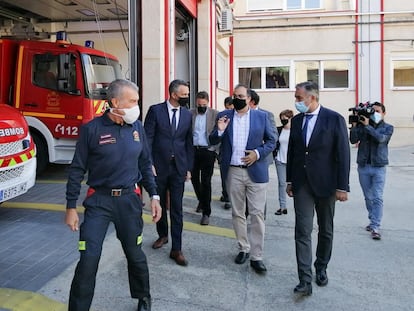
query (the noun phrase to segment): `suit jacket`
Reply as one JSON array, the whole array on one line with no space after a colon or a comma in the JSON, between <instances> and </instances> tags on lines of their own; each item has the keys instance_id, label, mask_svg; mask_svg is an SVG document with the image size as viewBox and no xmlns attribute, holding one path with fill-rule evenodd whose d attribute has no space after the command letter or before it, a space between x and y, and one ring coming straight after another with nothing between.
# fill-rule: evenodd
<instances>
[{"instance_id":1,"label":"suit jacket","mask_svg":"<svg viewBox=\"0 0 414 311\"><path fill-rule=\"evenodd\" d=\"M148 145L152 155L153 163L159 176L163 174L167 174L172 155L174 155L176 166L178 171L181 175L185 176L187 172L192 170L194 153L192 141L192 119L190 111L184 107L180 107L180 114L178 126L174 136L172 134L169 115L168 111L167 102L156 104L150 107L146 116L144 125L148 140Z\"/></svg>"},{"instance_id":2,"label":"suit jacket","mask_svg":"<svg viewBox=\"0 0 414 311\"><path fill-rule=\"evenodd\" d=\"M265 183L269 181L269 166L266 157L275 148L276 138L275 140L276 134L268 118L268 114L262 111L250 109L250 128L245 150L252 150L257 149L260 155L260 159L247 168L249 175L253 182L258 183ZM221 142L220 150L221 156L221 163L223 176L223 180L226 180L233 150L233 120L235 112L233 109L223 111L218 114L218 118L222 117L226 115L230 120L230 122L222 136L218 136L218 132L217 123L210 136L210 143L215 144Z\"/></svg>"},{"instance_id":3,"label":"suit jacket","mask_svg":"<svg viewBox=\"0 0 414 311\"><path fill-rule=\"evenodd\" d=\"M214 128L216 121L218 113L218 111L209 107L208 107L206 111L206 138L208 143L209 141L209 135L212 131ZM192 127L194 130L195 126L195 121L197 114L197 108L193 108L190 110L192 114ZM210 148L208 150L218 152L219 146L220 145L212 145L209 143Z\"/></svg>"},{"instance_id":4,"label":"suit jacket","mask_svg":"<svg viewBox=\"0 0 414 311\"><path fill-rule=\"evenodd\" d=\"M315 196L323 198L328 197L334 194L336 190L340 190L349 191L350 151L348 140L348 133L346 123L343 117L339 114L321 106L318 117L307 147L306 147L302 137L302 125L304 114L300 113L292 118L287 158L287 182L291 182L293 192L297 191L307 181Z\"/></svg>"},{"instance_id":5,"label":"suit jacket","mask_svg":"<svg viewBox=\"0 0 414 311\"><path fill-rule=\"evenodd\" d=\"M278 139L278 133L276 130L276 125L274 115L273 113L269 111L264 109L258 108L258 110L262 111L268 114L268 117L270 122L274 129L276 136L275 138L277 143ZM271 153L266 157L267 162L269 165L273 163L274 161L273 153Z\"/></svg>"}]
</instances>

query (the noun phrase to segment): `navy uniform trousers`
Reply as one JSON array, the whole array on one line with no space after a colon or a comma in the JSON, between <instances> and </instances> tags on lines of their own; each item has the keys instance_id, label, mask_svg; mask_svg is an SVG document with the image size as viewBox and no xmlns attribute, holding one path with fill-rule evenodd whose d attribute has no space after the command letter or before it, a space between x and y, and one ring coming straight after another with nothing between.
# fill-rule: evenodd
<instances>
[{"instance_id":1,"label":"navy uniform trousers","mask_svg":"<svg viewBox=\"0 0 414 311\"><path fill-rule=\"evenodd\" d=\"M114 223L118 239L120 240L128 263L128 274L131 297L139 299L145 297L149 297L149 274L146 257L141 248L142 240L143 223L142 216L142 202L136 193L132 190L125 194L124 191L121 196L111 196L110 192L102 193L99 190L86 198L83 204L85 208L84 219L80 227L80 236L79 243L80 259L77 265L71 287L69 301L69 311L89 311L93 297L98 266L102 250L102 245L110 222Z\"/></svg>"}]
</instances>

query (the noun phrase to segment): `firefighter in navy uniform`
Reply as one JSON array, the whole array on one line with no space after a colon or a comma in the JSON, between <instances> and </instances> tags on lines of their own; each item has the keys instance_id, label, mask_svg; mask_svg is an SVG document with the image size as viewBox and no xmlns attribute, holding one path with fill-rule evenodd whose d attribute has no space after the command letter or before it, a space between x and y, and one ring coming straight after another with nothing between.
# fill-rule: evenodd
<instances>
[{"instance_id":1,"label":"firefighter in navy uniform","mask_svg":"<svg viewBox=\"0 0 414 311\"><path fill-rule=\"evenodd\" d=\"M93 299L96 276L104 239L109 223L113 222L128 263L128 272L131 297L138 299L138 311L151 310L151 301L149 283L149 275L146 257L141 248L143 231L142 204L137 183L142 184L151 197L152 221L157 222L161 216L161 209L152 167L152 163L143 126L138 119L140 111L138 104L138 87L132 82L120 79L112 82L108 89L108 99L110 107L102 116L94 119L82 127L73 160L69 169L66 195L67 205L65 222L73 232L79 230L79 220L76 205L84 175L88 173L88 192L83 204L85 208L84 219L80 227L79 247L80 259L77 265L71 287L69 301L69 311L89 311Z\"/></svg>"}]
</instances>

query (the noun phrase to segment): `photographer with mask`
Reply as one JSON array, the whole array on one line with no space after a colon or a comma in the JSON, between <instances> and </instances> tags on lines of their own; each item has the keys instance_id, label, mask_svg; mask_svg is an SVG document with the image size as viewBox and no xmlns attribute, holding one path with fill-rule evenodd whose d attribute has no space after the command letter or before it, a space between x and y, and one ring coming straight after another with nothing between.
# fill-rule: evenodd
<instances>
[{"instance_id":1,"label":"photographer with mask","mask_svg":"<svg viewBox=\"0 0 414 311\"><path fill-rule=\"evenodd\" d=\"M382 103L376 102L371 105L375 112L371 114L369 118L363 115L359 116L359 122L351 122L352 126L350 132L350 142L354 144L358 143L358 150L357 159L359 180L364 196L370 222L365 229L371 233L372 240L380 240L381 236L379 232L383 211L383 191L385 183L386 169L386 165L389 163L388 158L388 145L394 129L392 125L384 122L384 118L386 110Z\"/></svg>"}]
</instances>

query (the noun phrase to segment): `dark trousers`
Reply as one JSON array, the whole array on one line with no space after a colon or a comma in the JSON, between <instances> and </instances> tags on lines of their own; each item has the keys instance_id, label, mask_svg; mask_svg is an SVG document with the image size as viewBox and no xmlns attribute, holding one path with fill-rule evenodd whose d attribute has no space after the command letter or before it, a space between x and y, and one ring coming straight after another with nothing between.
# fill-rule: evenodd
<instances>
[{"instance_id":1,"label":"dark trousers","mask_svg":"<svg viewBox=\"0 0 414 311\"><path fill-rule=\"evenodd\" d=\"M131 298L141 298L150 296L149 275L146 257L141 248L143 224L142 215L142 203L139 197L135 193L131 193L117 197L95 193L85 199L84 204L85 208L84 219L80 227L79 249L80 253L80 259L76 268L70 291L69 304L68 311L89 311L91 305L94 293L97 270L102 250L102 245L110 222L114 223L117 235L117 237L120 241L128 263L128 273Z\"/></svg>"},{"instance_id":2,"label":"dark trousers","mask_svg":"<svg viewBox=\"0 0 414 311\"><path fill-rule=\"evenodd\" d=\"M192 184L201 208L202 208L203 214L204 215L210 216L211 212L211 180L213 175L214 167L214 163L216 158L216 154L214 151L210 151L206 148L195 148L194 159L194 163L192 173Z\"/></svg>"},{"instance_id":3,"label":"dark trousers","mask_svg":"<svg viewBox=\"0 0 414 311\"><path fill-rule=\"evenodd\" d=\"M168 237L167 205L167 191L169 194L169 205L171 229L172 250L181 250L182 246L183 215L182 203L183 199L185 176L179 174L174 161L171 161L169 167L168 172L158 172L156 179L158 190L160 197L160 202L162 209L162 214L161 218L156 225L159 237Z\"/></svg>"},{"instance_id":4,"label":"dark trousers","mask_svg":"<svg viewBox=\"0 0 414 311\"><path fill-rule=\"evenodd\" d=\"M220 159L220 154L218 157L218 161L220 169L220 173L222 189L222 195L224 199L225 202L229 202L230 201L227 190L226 185L225 179L223 177L223 171Z\"/></svg>"},{"instance_id":5,"label":"dark trousers","mask_svg":"<svg viewBox=\"0 0 414 311\"><path fill-rule=\"evenodd\" d=\"M314 212L316 210L318 227L318 240L316 252L316 258L314 265L317 272L322 271L326 269L331 257L333 241L333 221L336 201L335 194L326 198L317 198L312 192L308 184L304 184L294 195L295 223L295 240L297 265L299 280L307 282L311 282L312 278L312 240L311 235L313 227L313 222Z\"/></svg>"}]
</instances>

